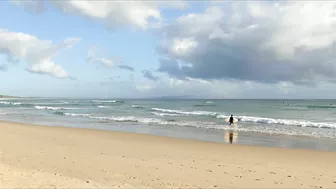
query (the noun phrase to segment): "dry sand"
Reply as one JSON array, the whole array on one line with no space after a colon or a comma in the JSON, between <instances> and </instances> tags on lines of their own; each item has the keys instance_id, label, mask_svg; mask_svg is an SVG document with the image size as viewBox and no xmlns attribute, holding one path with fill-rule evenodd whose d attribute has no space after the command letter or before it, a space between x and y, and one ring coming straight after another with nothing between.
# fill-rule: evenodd
<instances>
[{"instance_id":1,"label":"dry sand","mask_svg":"<svg viewBox=\"0 0 336 189\"><path fill-rule=\"evenodd\" d=\"M137 134L113 132L95 130L26 125L6 122L0 122L0 188L7 188L76 188L185 188L322 188L336 188L336 153L307 150L272 148L214 143Z\"/></svg>"}]
</instances>

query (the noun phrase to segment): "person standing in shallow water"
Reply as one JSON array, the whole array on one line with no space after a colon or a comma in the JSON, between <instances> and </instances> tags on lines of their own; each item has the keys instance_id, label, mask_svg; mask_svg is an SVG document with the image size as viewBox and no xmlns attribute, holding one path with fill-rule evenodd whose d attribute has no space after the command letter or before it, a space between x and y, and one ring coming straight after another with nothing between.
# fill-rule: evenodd
<instances>
[{"instance_id":1,"label":"person standing in shallow water","mask_svg":"<svg viewBox=\"0 0 336 189\"><path fill-rule=\"evenodd\" d=\"M233 116L232 114L229 120L229 125L232 125L234 120L233 117Z\"/></svg>"}]
</instances>

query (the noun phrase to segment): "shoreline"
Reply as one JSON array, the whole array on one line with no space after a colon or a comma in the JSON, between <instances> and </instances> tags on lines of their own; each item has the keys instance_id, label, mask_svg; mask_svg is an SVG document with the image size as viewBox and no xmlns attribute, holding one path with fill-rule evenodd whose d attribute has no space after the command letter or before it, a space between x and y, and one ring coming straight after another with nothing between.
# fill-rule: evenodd
<instances>
[{"instance_id":1,"label":"shoreline","mask_svg":"<svg viewBox=\"0 0 336 189\"><path fill-rule=\"evenodd\" d=\"M34 119L34 121L22 120L16 120L12 121L8 119L0 119L0 122L14 123L50 127L56 127L80 129L102 130L103 131L120 132L142 134L146 134L156 136L169 137L179 139L194 140L206 142L224 143L229 144L229 140L230 130L223 130L208 128L180 127L173 126L167 127L163 126L135 124L125 125L110 125L103 122L91 126L87 123L74 124L73 122L67 123L63 122L56 123ZM242 131L233 131L234 136L233 145L242 145L264 147L286 148L291 149L304 149L322 151L336 152L336 140L331 138L320 138L316 137L276 134L272 134L256 132Z\"/></svg>"},{"instance_id":2,"label":"shoreline","mask_svg":"<svg viewBox=\"0 0 336 189\"><path fill-rule=\"evenodd\" d=\"M88 132L97 132L115 134L133 135L136 136L151 137L160 139L161 137L162 139L175 140L184 141L196 143L203 143L221 145L232 145L236 146L249 147L277 149L299 150L306 151L314 151L321 152L336 153L332 151L321 150L317 149L294 148L278 147L270 146L256 145L252 145L238 144L234 142L233 144L226 143L213 141L203 140L174 137L162 135L155 135L151 134L141 133L122 131L106 130L102 129L86 128L73 127L58 125L54 125L32 124L14 121L0 120L0 129L3 124L15 125L20 126L26 126L44 129L58 129L62 130L62 129L74 131L78 131L80 130ZM257 135L279 136L281 137L287 135L277 135L275 134L273 135L261 133L257 133ZM310 139L312 137L298 136L293 136L296 137L306 138ZM253 133L251 132L240 132L234 131L235 135L237 133ZM320 138L316 138L319 140L328 140L330 139ZM223 131L224 134L229 133L229 131L225 132ZM227 138L223 139L226 140L230 140Z\"/></svg>"},{"instance_id":3,"label":"shoreline","mask_svg":"<svg viewBox=\"0 0 336 189\"><path fill-rule=\"evenodd\" d=\"M318 187L329 188L336 188L335 164L336 153L323 151L300 149L293 149L225 144L193 140L181 139L143 134L87 129L32 125L0 121L0 168L0 180L2 187L57 187L68 188L72 187L85 188L234 188L314 188Z\"/></svg>"}]
</instances>

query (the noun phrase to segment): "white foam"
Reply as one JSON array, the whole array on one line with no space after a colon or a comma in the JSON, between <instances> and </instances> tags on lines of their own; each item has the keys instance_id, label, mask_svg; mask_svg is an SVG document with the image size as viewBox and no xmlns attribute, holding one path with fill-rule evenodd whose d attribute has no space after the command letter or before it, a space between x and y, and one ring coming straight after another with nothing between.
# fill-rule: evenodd
<instances>
[{"instance_id":1,"label":"white foam","mask_svg":"<svg viewBox=\"0 0 336 189\"><path fill-rule=\"evenodd\" d=\"M165 113L151 112L155 115L164 117L165 116L176 116L174 117L181 116L185 116L182 114L177 114L169 113Z\"/></svg>"},{"instance_id":2,"label":"white foam","mask_svg":"<svg viewBox=\"0 0 336 189\"><path fill-rule=\"evenodd\" d=\"M108 120L118 122L133 122L149 124L168 125L183 126L187 126L204 125L208 125L212 123L198 122L180 121L177 122L173 121L168 121L160 119L154 118L146 118L130 116L89 116L89 118L101 120Z\"/></svg>"},{"instance_id":3,"label":"white foam","mask_svg":"<svg viewBox=\"0 0 336 189\"><path fill-rule=\"evenodd\" d=\"M90 114L83 114L69 113L64 113L64 115L74 117L89 117L92 115Z\"/></svg>"},{"instance_id":4,"label":"white foam","mask_svg":"<svg viewBox=\"0 0 336 189\"><path fill-rule=\"evenodd\" d=\"M156 108L152 108L153 111L158 111L168 113L182 114L187 115L202 115L215 116L219 113L214 112L204 111L184 111L178 110L168 109Z\"/></svg>"},{"instance_id":5,"label":"white foam","mask_svg":"<svg viewBox=\"0 0 336 189\"><path fill-rule=\"evenodd\" d=\"M336 123L328 122L314 122L306 120L297 120L283 119L265 118L261 117L243 116L235 116L239 121L244 122L258 123L267 124L272 124L285 125L292 126L307 127L326 128L331 128L335 129L336 127Z\"/></svg>"},{"instance_id":6,"label":"white foam","mask_svg":"<svg viewBox=\"0 0 336 189\"><path fill-rule=\"evenodd\" d=\"M136 117L130 116L122 116L118 117L110 116L88 116L93 119L105 120L109 120L119 122L138 122L138 119L134 118Z\"/></svg>"},{"instance_id":7,"label":"white foam","mask_svg":"<svg viewBox=\"0 0 336 189\"><path fill-rule=\"evenodd\" d=\"M123 101L115 100L92 100L93 102L104 103L116 103L121 102Z\"/></svg>"},{"instance_id":8,"label":"white foam","mask_svg":"<svg viewBox=\"0 0 336 189\"><path fill-rule=\"evenodd\" d=\"M108 106L98 106L98 108L108 108Z\"/></svg>"},{"instance_id":9,"label":"white foam","mask_svg":"<svg viewBox=\"0 0 336 189\"><path fill-rule=\"evenodd\" d=\"M66 110L77 109L79 108L75 108L61 107L56 107L42 106L34 106L35 109L42 110Z\"/></svg>"},{"instance_id":10,"label":"white foam","mask_svg":"<svg viewBox=\"0 0 336 189\"><path fill-rule=\"evenodd\" d=\"M205 128L209 129L230 130L238 131L253 132L263 133L270 134L284 135L299 136L304 136L315 137L322 138L320 137L329 138L336 138L335 134L332 132L313 132L295 129L291 129L278 127L270 127L263 125L254 125L246 127L241 126L235 127L231 127L225 124L225 125L221 124L217 124L213 122L193 121L180 121L166 120L155 118L148 118L129 116L100 116L87 114L64 113L64 115L69 116L76 116L87 117L91 119L103 120L107 120L115 122L133 122L147 124L167 125L176 126L188 127Z\"/></svg>"},{"instance_id":11,"label":"white foam","mask_svg":"<svg viewBox=\"0 0 336 189\"><path fill-rule=\"evenodd\" d=\"M19 102L12 102L0 101L0 104L9 105L21 105L21 103Z\"/></svg>"}]
</instances>

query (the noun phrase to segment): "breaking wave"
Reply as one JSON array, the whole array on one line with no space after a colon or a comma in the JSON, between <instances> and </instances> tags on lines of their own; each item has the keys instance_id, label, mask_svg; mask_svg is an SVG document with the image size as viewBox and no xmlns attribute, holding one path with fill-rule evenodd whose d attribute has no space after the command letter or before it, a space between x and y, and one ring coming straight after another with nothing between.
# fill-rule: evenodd
<instances>
[{"instance_id":1,"label":"breaking wave","mask_svg":"<svg viewBox=\"0 0 336 189\"><path fill-rule=\"evenodd\" d=\"M296 120L284 119L266 118L262 117L244 116L234 116L241 122L257 123L264 124L273 124L282 125L293 126L306 127L323 128L336 129L336 123L330 122L331 123L325 122L314 122L306 120ZM228 118L228 116L220 115L216 117L219 119L223 119Z\"/></svg>"},{"instance_id":2,"label":"breaking wave","mask_svg":"<svg viewBox=\"0 0 336 189\"><path fill-rule=\"evenodd\" d=\"M336 136L329 132L329 133L312 132L308 132L276 127L266 127L261 125L245 127L229 127L228 125L218 124L213 122L195 121L178 121L170 119L166 120L157 118L149 118L130 116L100 116L88 114L64 113L62 114L68 116L82 117L86 117L90 119L102 120L106 120L116 122L130 122L146 124L152 125L150 124L164 125L177 126L192 127L208 129L231 130L249 132L254 132L270 134L285 135L298 136L321 137L331 138L335 138Z\"/></svg>"},{"instance_id":3,"label":"breaking wave","mask_svg":"<svg viewBox=\"0 0 336 189\"><path fill-rule=\"evenodd\" d=\"M294 126L307 127L326 128L331 128L335 129L336 127L336 123L318 122L314 122L306 120L298 120L280 119L269 118L255 117L244 116L240 116L239 115L238 120L245 122L261 123L266 124L274 124L285 125Z\"/></svg>"},{"instance_id":4,"label":"breaking wave","mask_svg":"<svg viewBox=\"0 0 336 189\"><path fill-rule=\"evenodd\" d=\"M273 124L291 126L306 127L323 128L336 129L336 123L334 122L315 122L307 120L299 120L283 119L267 118L263 117L245 116L233 116L236 118L241 122L255 123L264 124ZM179 116L186 115L186 116L190 115L195 116L212 116L217 118L218 119L225 119L229 117L230 116L226 115L217 112L197 111L186 111L167 109L156 108L152 108L152 110L157 112L153 112L153 114L160 116ZM162 113L167 113L165 114L167 115L163 114Z\"/></svg>"}]
</instances>

